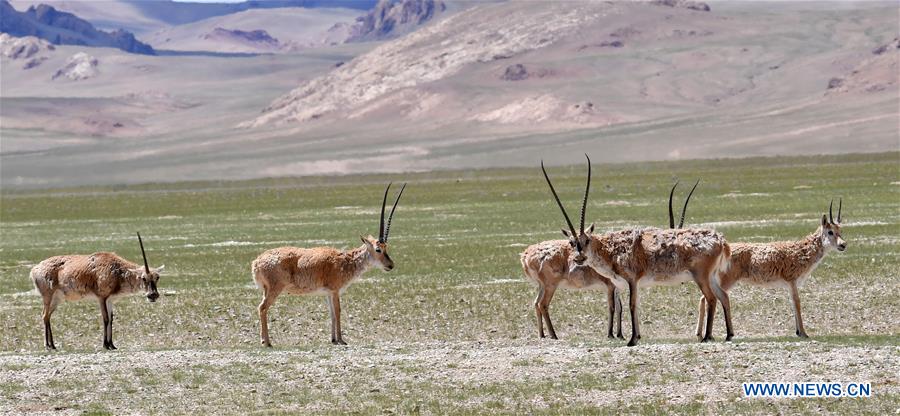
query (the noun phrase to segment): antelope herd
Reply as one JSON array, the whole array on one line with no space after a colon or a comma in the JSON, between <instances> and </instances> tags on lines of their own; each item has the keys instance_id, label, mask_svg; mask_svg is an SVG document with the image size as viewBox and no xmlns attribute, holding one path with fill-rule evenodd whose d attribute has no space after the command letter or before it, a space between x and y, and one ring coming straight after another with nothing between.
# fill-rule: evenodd
<instances>
[{"instance_id":1,"label":"antelope herd","mask_svg":"<svg viewBox=\"0 0 900 416\"><path fill-rule=\"evenodd\" d=\"M577 230L570 219L542 162L541 169L554 200L561 211L567 227L561 230L566 239L545 241L527 247L519 257L526 278L538 287L534 307L539 337L545 338L544 324L551 338L558 339L548 309L557 289L606 289L608 313L607 337L623 339L621 294L627 287L631 326L631 335L627 345L634 346L641 337L638 311L640 288L693 281L701 291L696 335L702 342L711 341L716 302L722 305L728 341L734 337L729 292L738 282L767 287L782 287L789 290L793 304L797 337L808 337L802 322L798 288L831 250L845 251L846 243L841 236L841 200L836 221L833 215L833 200L817 229L800 241L764 243L728 243L722 234L708 228L683 228L688 203L699 183L695 183L684 203L678 227L675 223L672 202L677 182L670 192L668 208L669 228L637 227L596 233L594 223L586 227L585 220L591 181L591 161L587 157L587 177ZM341 329L341 292L373 266L390 272L395 264L388 254L388 241L392 219L406 185L400 188L386 222L385 209L391 185L387 185L382 202L378 237L360 236L361 246L348 251L327 247L306 248L282 247L263 252L251 264L252 277L264 296L258 307L261 344L271 348L268 326L268 311L282 292L299 295L315 294L324 295L331 319L331 343L345 345ZM112 338L113 300L142 290L152 303L159 297L157 286L163 266L150 268L139 232L143 267L110 252L50 257L33 267L30 276L43 301L43 319L46 349L56 349L49 318L61 302L89 298L98 300L103 324L103 348L115 350Z\"/></svg>"}]
</instances>

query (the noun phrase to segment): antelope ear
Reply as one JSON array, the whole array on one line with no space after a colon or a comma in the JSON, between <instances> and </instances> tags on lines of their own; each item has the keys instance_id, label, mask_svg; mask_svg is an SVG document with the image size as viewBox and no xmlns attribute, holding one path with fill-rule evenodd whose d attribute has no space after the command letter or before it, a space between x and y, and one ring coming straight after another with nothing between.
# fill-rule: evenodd
<instances>
[{"instance_id":1,"label":"antelope ear","mask_svg":"<svg viewBox=\"0 0 900 416\"><path fill-rule=\"evenodd\" d=\"M160 267L154 269L157 273L163 271L165 269L165 265L161 265Z\"/></svg>"},{"instance_id":2,"label":"antelope ear","mask_svg":"<svg viewBox=\"0 0 900 416\"><path fill-rule=\"evenodd\" d=\"M593 223L592 222L586 231L587 234L592 234L595 228L595 224Z\"/></svg>"},{"instance_id":3,"label":"antelope ear","mask_svg":"<svg viewBox=\"0 0 900 416\"><path fill-rule=\"evenodd\" d=\"M826 215L824 214L823 213L822 220L821 226L822 225L824 227L828 225L828 220Z\"/></svg>"},{"instance_id":4,"label":"antelope ear","mask_svg":"<svg viewBox=\"0 0 900 416\"><path fill-rule=\"evenodd\" d=\"M567 230L563 229L561 231L563 235L567 237L571 237L570 234Z\"/></svg>"}]
</instances>

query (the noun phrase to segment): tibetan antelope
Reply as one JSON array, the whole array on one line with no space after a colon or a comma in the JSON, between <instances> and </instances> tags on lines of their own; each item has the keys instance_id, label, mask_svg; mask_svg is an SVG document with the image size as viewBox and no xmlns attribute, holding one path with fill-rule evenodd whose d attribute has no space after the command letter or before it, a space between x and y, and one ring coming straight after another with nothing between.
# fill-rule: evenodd
<instances>
[{"instance_id":1,"label":"tibetan antelope","mask_svg":"<svg viewBox=\"0 0 900 416\"><path fill-rule=\"evenodd\" d=\"M593 268L572 264L573 247L568 240L549 240L529 246L521 253L520 260L526 277L537 285L538 289L534 304L538 328L538 333L541 338L545 337L543 326L545 321L551 339L558 339L550 318L549 305L557 288L576 289L580 290L606 287L609 314L607 332L609 338L624 338L621 327L622 306L618 290L612 280L598 273ZM588 176L584 202L582 206L580 228L584 233L585 225L585 211L591 176L590 161L588 157ZM614 319L617 323L616 336L613 331ZM591 223L590 230L595 227Z\"/></svg>"},{"instance_id":2,"label":"tibetan antelope","mask_svg":"<svg viewBox=\"0 0 900 416\"><path fill-rule=\"evenodd\" d=\"M820 226L811 234L799 241L764 243L731 243L732 251L730 269L720 277L720 287L726 294L739 281L762 287L778 287L787 289L791 294L797 336L804 338L808 337L803 325L798 288L803 282L816 268L826 254L832 250L843 252L847 246L841 235L841 220L842 200L840 200L837 221L833 219L833 200L830 205L828 216L823 215ZM698 320L698 330L705 323L701 314ZM706 300L701 298L699 308L704 309Z\"/></svg>"},{"instance_id":3,"label":"tibetan antelope","mask_svg":"<svg viewBox=\"0 0 900 416\"><path fill-rule=\"evenodd\" d=\"M617 285L627 284L629 291L629 308L631 313L632 333L628 346L635 346L640 336L637 311L639 297L638 288L654 285L681 283L690 280L696 281L708 303L707 316L709 320L703 342L712 340L712 317L715 311L715 299L721 299L722 290L720 290L714 277L727 269L730 256L729 246L722 235L710 229L691 229L667 230L655 228L631 229L593 235L593 227L577 232L558 197L542 163L542 170L555 200L562 212L568 226L568 231L562 230L575 250L573 260L578 265L585 264L604 276L612 278ZM726 326L731 330L730 311L726 309Z\"/></svg>"},{"instance_id":4,"label":"tibetan antelope","mask_svg":"<svg viewBox=\"0 0 900 416\"><path fill-rule=\"evenodd\" d=\"M256 285L263 290L263 299L258 307L261 343L265 346L271 347L267 319L268 311L283 290L290 294L317 294L325 296L331 320L331 343L341 345L347 345L342 337L340 295L351 283L372 267L379 266L385 271L394 269L394 263L387 253L388 238L393 215L406 184L402 186L396 198L386 224L384 214L390 183L385 190L382 204L378 238L360 236L363 245L350 251L342 251L328 247L307 248L283 247L265 251L252 262L251 268Z\"/></svg>"},{"instance_id":5,"label":"tibetan antelope","mask_svg":"<svg viewBox=\"0 0 900 416\"><path fill-rule=\"evenodd\" d=\"M112 339L113 301L120 297L143 290L150 302L155 302L159 296L157 286L160 275L165 266L153 269L149 267L139 232L138 237L144 263L142 267L110 252L100 252L89 255L67 255L48 258L32 268L30 276L43 301L43 310L42 315L45 333L45 346L50 350L56 349L54 342L50 321L51 316L61 302L90 298L98 300L103 324L103 348L110 350L116 349Z\"/></svg>"}]
</instances>

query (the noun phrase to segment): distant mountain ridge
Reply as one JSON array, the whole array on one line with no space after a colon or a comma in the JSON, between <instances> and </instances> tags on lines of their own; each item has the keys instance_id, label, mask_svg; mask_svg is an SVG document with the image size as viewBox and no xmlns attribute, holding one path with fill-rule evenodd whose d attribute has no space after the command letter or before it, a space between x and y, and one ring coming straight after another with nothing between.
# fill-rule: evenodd
<instances>
[{"instance_id":1,"label":"distant mountain ridge","mask_svg":"<svg viewBox=\"0 0 900 416\"><path fill-rule=\"evenodd\" d=\"M59 11L53 7L43 4L29 7L25 12L18 12L7 0L0 0L0 32L8 33L14 36L34 36L48 41L55 44L65 44L116 48L128 52L149 55L154 55L155 51L151 46L137 40L132 33L120 29L109 32L96 29L91 23L71 13Z\"/></svg>"}]
</instances>

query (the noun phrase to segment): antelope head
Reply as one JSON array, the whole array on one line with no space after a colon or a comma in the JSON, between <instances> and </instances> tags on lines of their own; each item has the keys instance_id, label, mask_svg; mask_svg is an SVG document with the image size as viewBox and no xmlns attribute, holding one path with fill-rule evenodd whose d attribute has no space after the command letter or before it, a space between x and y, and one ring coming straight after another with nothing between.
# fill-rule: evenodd
<instances>
[{"instance_id":1,"label":"antelope head","mask_svg":"<svg viewBox=\"0 0 900 416\"><path fill-rule=\"evenodd\" d=\"M841 252L846 250L846 242L841 236L841 217L842 199L839 199L839 209L837 218L837 222L833 219L833 199L831 202L829 208L829 212L827 216L823 215L821 227L822 229L822 242L824 246L834 248Z\"/></svg>"},{"instance_id":2,"label":"antelope head","mask_svg":"<svg viewBox=\"0 0 900 416\"><path fill-rule=\"evenodd\" d=\"M593 222L586 230L585 225L585 217L591 178L591 163L589 157L585 154L587 159L588 167L587 183L581 210L580 225L577 231L572 223L553 186L542 161L541 166L544 176L549 186L555 200L562 212L568 226L568 230L562 229L563 235L567 237L569 243L575 250L575 254L573 260L577 266L582 266L586 259L586 253L590 253L588 249L591 242L591 236L594 230L594 226Z\"/></svg>"},{"instance_id":3,"label":"antelope head","mask_svg":"<svg viewBox=\"0 0 900 416\"><path fill-rule=\"evenodd\" d=\"M405 188L406 184L404 183L393 205L386 224L385 223L385 209L387 198L391 184L389 183L385 191L381 211L379 231L379 237L376 239L370 235L366 237L360 236L361 241L365 244L367 250L372 261L380 266L385 271L391 271L394 267L394 263L388 254L387 245L390 228L395 209Z\"/></svg>"},{"instance_id":4,"label":"antelope head","mask_svg":"<svg viewBox=\"0 0 900 416\"><path fill-rule=\"evenodd\" d=\"M157 268L150 269L140 234L137 233L142 254L144 267L131 271L141 277L141 287L145 290L147 298L150 302L154 302L160 297L157 286L160 276L160 272L164 269L164 265Z\"/></svg>"}]
</instances>

